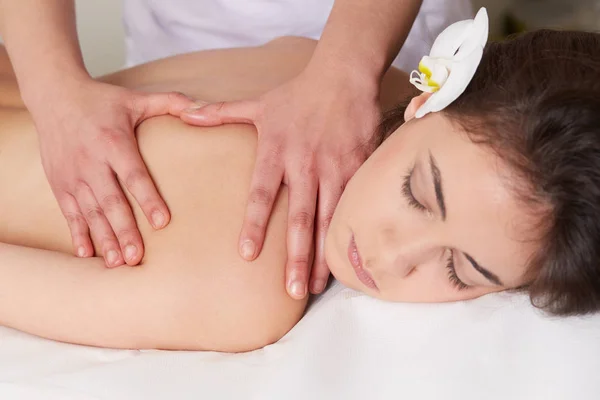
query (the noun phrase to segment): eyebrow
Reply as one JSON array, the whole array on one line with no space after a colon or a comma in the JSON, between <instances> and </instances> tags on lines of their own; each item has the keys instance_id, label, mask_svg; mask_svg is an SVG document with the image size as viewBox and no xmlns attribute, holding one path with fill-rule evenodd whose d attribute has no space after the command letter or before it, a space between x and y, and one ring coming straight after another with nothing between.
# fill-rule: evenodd
<instances>
[{"instance_id":1,"label":"eyebrow","mask_svg":"<svg viewBox=\"0 0 600 400\"><path fill-rule=\"evenodd\" d=\"M431 152L429 152L430 158L430 166L433 179L434 187L437 203L440 209L443 221L447 220L446 219L446 209L442 187L442 179L440 171L437 165L436 161Z\"/></svg>"},{"instance_id":2,"label":"eyebrow","mask_svg":"<svg viewBox=\"0 0 600 400\"><path fill-rule=\"evenodd\" d=\"M478 272L479 272L487 279L492 283L499 286L503 286L503 284L498 277L498 276L488 270L484 268L475 261L471 256L466 253L463 253L464 255L467 259Z\"/></svg>"},{"instance_id":3,"label":"eyebrow","mask_svg":"<svg viewBox=\"0 0 600 400\"><path fill-rule=\"evenodd\" d=\"M430 157L430 166L433 179L434 187L437 203L440 209L443 221L446 221L446 208L442 186L442 178L440 170L435 159L430 151L429 153ZM475 259L466 253L463 253L467 260L472 264L473 268L483 275L487 280L496 285L503 286L503 284L498 276L483 267L475 261Z\"/></svg>"}]
</instances>

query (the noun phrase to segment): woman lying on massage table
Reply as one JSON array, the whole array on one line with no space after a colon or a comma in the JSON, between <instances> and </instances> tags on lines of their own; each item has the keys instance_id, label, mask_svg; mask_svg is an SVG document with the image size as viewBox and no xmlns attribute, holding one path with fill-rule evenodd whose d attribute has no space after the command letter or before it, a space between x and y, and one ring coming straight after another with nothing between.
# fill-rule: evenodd
<instances>
[{"instance_id":1,"label":"woman lying on massage table","mask_svg":"<svg viewBox=\"0 0 600 400\"><path fill-rule=\"evenodd\" d=\"M281 190L269 227L264 249L256 262L246 262L238 255L237 244L253 167L256 143L256 131L251 125L228 125L212 128L192 127L173 117L154 118L142 124L137 131L141 152L172 214L172 222L163 231L154 231L138 207L134 210L146 248L145 258L139 267L105 268L102 258L84 259L72 257L70 233L48 185L41 165L36 133L29 115L22 105L7 57L3 52L0 70L0 248L0 324L61 341L111 347L142 348L245 350L258 348L278 340L302 317L306 302L292 300L285 290L284 277L287 200L286 188ZM181 91L195 98L209 101L239 99L260 94L291 78L303 68L312 54L314 41L285 37L260 48L211 51L166 59L107 76L101 80L132 88L146 88L150 91ZM382 101L388 109L412 92L406 73L392 71L388 75Z\"/></svg>"},{"instance_id":2,"label":"woman lying on massage table","mask_svg":"<svg viewBox=\"0 0 600 400\"><path fill-rule=\"evenodd\" d=\"M348 286L384 300L418 302L458 301L508 289L528 290L536 304L556 314L592 313L600 308L600 118L599 36L595 34L544 32L531 33L504 43L488 44L481 60L482 24L480 14L472 24L461 26L468 34L441 35L431 53L442 51L455 60L447 77L437 58L426 58L413 82L422 90L442 89L413 98L409 106L389 111L381 133L364 146L376 145L387 138L348 184L331 223L326 244L327 263L335 277ZM252 126L231 125L209 128L190 127L172 116L152 119L139 126L137 134L142 154L173 215L172 223L164 231L153 231L139 209L134 209L147 250L141 266L105 269L103 260L72 257L70 234L42 172L34 127L19 98L5 57L1 63L0 123L0 324L59 341L106 347L247 351L279 340L302 316L306 302L291 300L284 288L286 189L282 187L261 256L253 263L242 261L237 252L237 237L253 163L256 135ZM292 77L309 58L314 43L303 39L283 38L259 48L214 51L180 56L137 67L100 79L128 87L176 90L209 101L252 97ZM384 83L382 103L385 109L410 94L406 73L390 71ZM464 43L448 43L461 36Z\"/></svg>"}]
</instances>

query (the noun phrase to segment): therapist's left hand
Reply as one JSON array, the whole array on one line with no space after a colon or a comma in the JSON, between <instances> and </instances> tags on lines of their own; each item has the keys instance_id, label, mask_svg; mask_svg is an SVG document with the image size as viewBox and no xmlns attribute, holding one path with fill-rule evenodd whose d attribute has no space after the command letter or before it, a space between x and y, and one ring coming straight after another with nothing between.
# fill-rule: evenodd
<instances>
[{"instance_id":1,"label":"therapist's left hand","mask_svg":"<svg viewBox=\"0 0 600 400\"><path fill-rule=\"evenodd\" d=\"M350 70L344 71L309 66L303 72L292 80L254 100L217 103L185 111L180 118L192 125L210 126L232 123L254 124L258 132L257 155L246 212L239 243L240 254L247 260L254 260L260 253L265 237L265 232L281 182L288 184L288 211L286 283L287 290L291 297L298 299L305 298L310 276L310 291L315 294L324 291L329 274L324 251L325 237L333 214L346 183L375 148L374 133L380 119L379 84L376 80L370 81ZM313 239L315 244L314 262L311 273Z\"/></svg>"}]
</instances>

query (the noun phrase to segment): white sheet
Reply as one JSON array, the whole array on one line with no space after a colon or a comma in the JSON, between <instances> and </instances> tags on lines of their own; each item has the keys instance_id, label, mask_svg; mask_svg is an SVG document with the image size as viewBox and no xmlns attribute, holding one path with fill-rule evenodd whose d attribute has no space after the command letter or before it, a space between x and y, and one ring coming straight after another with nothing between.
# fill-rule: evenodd
<instances>
[{"instance_id":1,"label":"white sheet","mask_svg":"<svg viewBox=\"0 0 600 400\"><path fill-rule=\"evenodd\" d=\"M384 303L359 294L336 283L311 306L305 318L280 342L259 351L239 355L193 352L125 351L91 348L52 342L0 327L0 400L24 399L65 400L77 399L144 400L167 399L450 399L600 399L600 316L562 319L546 317L530 306L526 297L505 294L489 295L471 302L427 305Z\"/></svg>"}]
</instances>

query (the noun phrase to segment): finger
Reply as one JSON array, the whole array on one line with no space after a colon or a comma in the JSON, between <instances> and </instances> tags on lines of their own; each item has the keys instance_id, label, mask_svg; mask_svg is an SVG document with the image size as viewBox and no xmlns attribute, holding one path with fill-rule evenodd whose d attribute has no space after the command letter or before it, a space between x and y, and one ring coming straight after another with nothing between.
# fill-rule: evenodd
<instances>
[{"instance_id":1,"label":"finger","mask_svg":"<svg viewBox=\"0 0 600 400\"><path fill-rule=\"evenodd\" d=\"M110 158L111 166L123 184L135 199L139 205L147 219L154 229L161 229L168 225L170 221L170 214L167 206L158 191L140 154L136 143L133 139L121 145L121 152Z\"/></svg>"},{"instance_id":2,"label":"finger","mask_svg":"<svg viewBox=\"0 0 600 400\"><path fill-rule=\"evenodd\" d=\"M246 100L242 101L222 102L193 107L183 111L180 116L183 121L191 125L204 126L213 126L231 123L238 123L253 124L256 119L259 102L256 100Z\"/></svg>"},{"instance_id":3,"label":"finger","mask_svg":"<svg viewBox=\"0 0 600 400\"><path fill-rule=\"evenodd\" d=\"M175 92L169 92L167 93L153 93L149 94L145 93L137 93L134 99L134 113L136 120L136 125L148 118L163 115L167 115L180 116L183 111L195 106L196 104L192 99L181 93Z\"/></svg>"},{"instance_id":4,"label":"finger","mask_svg":"<svg viewBox=\"0 0 600 400\"><path fill-rule=\"evenodd\" d=\"M251 261L255 259L261 252L269 219L272 211L273 205L280 188L283 176L283 168L280 164L281 156L279 151L271 150L258 151L251 182L250 191L247 203L246 210L239 241L239 247L240 255L246 260Z\"/></svg>"},{"instance_id":5,"label":"finger","mask_svg":"<svg viewBox=\"0 0 600 400\"><path fill-rule=\"evenodd\" d=\"M315 261L311 272L310 281L310 291L314 294L319 294L325 289L329 276L330 271L325 258L325 241L330 224L336 207L342 194L344 185L338 182L330 184L321 184L319 188L317 218L317 222L315 236Z\"/></svg>"},{"instance_id":6,"label":"finger","mask_svg":"<svg viewBox=\"0 0 600 400\"><path fill-rule=\"evenodd\" d=\"M289 209L288 214L287 248L288 256L286 268L286 280L288 292L292 298L301 299L306 296L308 279L310 271L314 222L318 184L316 175L312 171L304 173L295 179L290 180L288 196Z\"/></svg>"},{"instance_id":7,"label":"finger","mask_svg":"<svg viewBox=\"0 0 600 400\"><path fill-rule=\"evenodd\" d=\"M90 229L92 237L101 250L103 256L107 267L116 267L123 264L123 258L121 254L120 247L116 237L102 209L98 203L91 189L87 183L81 183L77 189L76 198L83 215Z\"/></svg>"},{"instance_id":8,"label":"finger","mask_svg":"<svg viewBox=\"0 0 600 400\"><path fill-rule=\"evenodd\" d=\"M61 210L67 221L70 231L75 253L78 257L90 257L94 255L94 248L90 236L88 224L84 217L76 200L71 194L64 192L56 196Z\"/></svg>"},{"instance_id":9,"label":"finger","mask_svg":"<svg viewBox=\"0 0 600 400\"><path fill-rule=\"evenodd\" d=\"M96 188L94 193L96 198L113 231L116 235L121 251L125 261L128 265L137 265L141 261L144 250L141 235L139 231L129 203L115 177L113 176L103 185Z\"/></svg>"}]
</instances>

